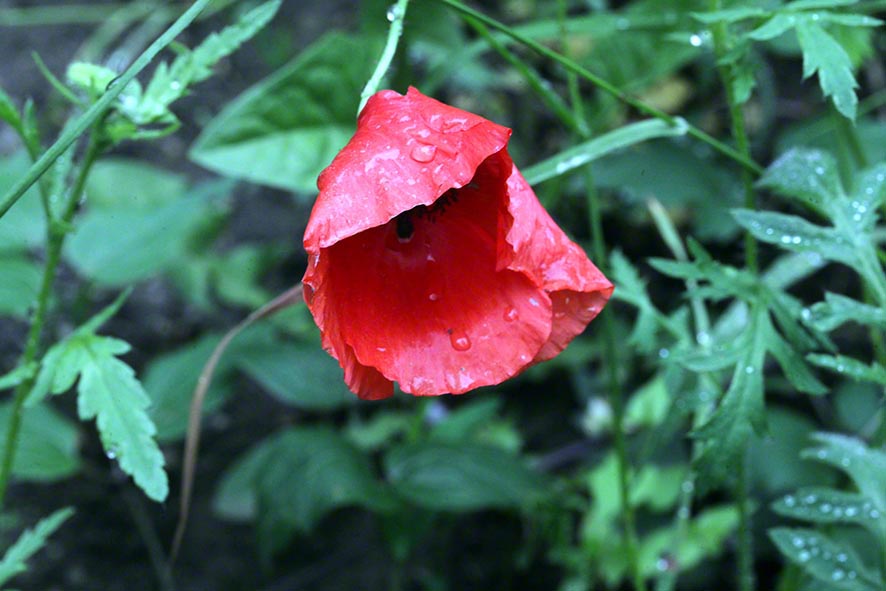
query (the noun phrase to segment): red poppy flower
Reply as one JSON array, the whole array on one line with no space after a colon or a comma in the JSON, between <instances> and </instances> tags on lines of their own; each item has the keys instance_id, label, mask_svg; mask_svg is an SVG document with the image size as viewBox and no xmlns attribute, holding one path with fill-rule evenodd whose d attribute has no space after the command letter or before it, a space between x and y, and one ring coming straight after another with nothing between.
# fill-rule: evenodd
<instances>
[{"instance_id":1,"label":"red poppy flower","mask_svg":"<svg viewBox=\"0 0 886 591\"><path fill-rule=\"evenodd\" d=\"M506 380L534 363L555 357L602 310L614 287L547 214L507 153L510 130L476 115L445 105L411 88L405 96L384 90L371 97L360 115L355 135L318 179L319 193L303 239L309 261L303 281L306 301L321 331L323 347L343 366L347 386L361 398L378 399L392 395L395 380L403 391L417 395L455 394Z\"/></svg>"}]
</instances>

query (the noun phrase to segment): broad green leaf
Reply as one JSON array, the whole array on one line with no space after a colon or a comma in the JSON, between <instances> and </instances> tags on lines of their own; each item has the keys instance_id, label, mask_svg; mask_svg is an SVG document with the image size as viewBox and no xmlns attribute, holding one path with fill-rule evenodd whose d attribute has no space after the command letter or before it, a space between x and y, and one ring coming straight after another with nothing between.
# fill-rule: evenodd
<instances>
[{"instance_id":1,"label":"broad green leaf","mask_svg":"<svg viewBox=\"0 0 886 591\"><path fill-rule=\"evenodd\" d=\"M373 476L368 457L333 430L326 428L290 428L272 435L237 459L226 472L215 494L213 506L221 515L233 519L258 518L260 527L272 523L276 529L271 549L296 531L309 532L325 514L337 508L354 505L385 512L392 507L389 494Z\"/></svg>"},{"instance_id":2,"label":"broad green leaf","mask_svg":"<svg viewBox=\"0 0 886 591\"><path fill-rule=\"evenodd\" d=\"M883 385L886 385L886 368L874 361L869 365L850 357L842 355L834 355L811 354L806 356L809 362L815 365L859 381L865 381Z\"/></svg>"},{"instance_id":3,"label":"broad green leaf","mask_svg":"<svg viewBox=\"0 0 886 591\"><path fill-rule=\"evenodd\" d=\"M185 177L139 160L129 158L111 157L98 160L91 170L87 182L88 205L90 209L105 209L114 210L127 209L147 212L181 199L185 194L188 187Z\"/></svg>"},{"instance_id":4,"label":"broad green leaf","mask_svg":"<svg viewBox=\"0 0 886 591\"><path fill-rule=\"evenodd\" d=\"M360 39L336 33L326 36L306 50L295 60L248 90L233 102L207 126L191 149L190 156L197 163L221 174L294 191L313 192L318 174L345 144L355 128L354 116L362 87L374 64L375 53Z\"/></svg>"},{"instance_id":5,"label":"broad green leaf","mask_svg":"<svg viewBox=\"0 0 886 591\"><path fill-rule=\"evenodd\" d=\"M875 535L880 535L882 520L879 512L866 497L858 493L841 491L829 488L811 487L799 489L795 492L782 497L772 505L772 509L778 514L796 519L823 524L840 523L861 525Z\"/></svg>"},{"instance_id":6,"label":"broad green leaf","mask_svg":"<svg viewBox=\"0 0 886 591\"><path fill-rule=\"evenodd\" d=\"M855 90L858 85L853 76L851 59L841 45L819 25L810 20L803 20L796 25L797 36L803 52L803 75L805 79L817 73L820 85L825 97L831 97L838 111L851 120L855 119L858 101Z\"/></svg>"},{"instance_id":7,"label":"broad green leaf","mask_svg":"<svg viewBox=\"0 0 886 591\"><path fill-rule=\"evenodd\" d=\"M862 494L872 501L879 517L886 515L886 453L876 449L869 448L859 439L838 434L828 433L818 433L813 436L814 440L821 444L818 448L805 449L801 457L812 459L833 466L849 475Z\"/></svg>"},{"instance_id":8,"label":"broad green leaf","mask_svg":"<svg viewBox=\"0 0 886 591\"><path fill-rule=\"evenodd\" d=\"M385 467L388 478L395 490L413 504L432 510L449 511L468 511L489 508L511 508L523 506L533 498L545 490L545 477L529 469L522 459L498 448L473 444L459 444L428 442L402 446L392 449L385 457Z\"/></svg>"},{"instance_id":9,"label":"broad green leaf","mask_svg":"<svg viewBox=\"0 0 886 591\"><path fill-rule=\"evenodd\" d=\"M224 202L218 195L225 195L230 188L228 184L213 183L200 188L186 197L149 210L127 207L95 209L84 215L75 232L66 243L65 256L82 275L108 286L123 286L149 277L171 267L187 253L190 241L217 215Z\"/></svg>"},{"instance_id":10,"label":"broad green leaf","mask_svg":"<svg viewBox=\"0 0 886 591\"><path fill-rule=\"evenodd\" d=\"M758 183L760 186L771 189L785 197L792 199L798 199L818 210L822 210L844 196L836 163L831 155L822 151L797 148L789 150L768 167Z\"/></svg>"},{"instance_id":11,"label":"broad green leaf","mask_svg":"<svg viewBox=\"0 0 886 591\"><path fill-rule=\"evenodd\" d=\"M11 254L6 256L0 251L0 306L0 316L7 315L25 317L36 300L42 274L38 266L28 258Z\"/></svg>"},{"instance_id":12,"label":"broad green leaf","mask_svg":"<svg viewBox=\"0 0 886 591\"><path fill-rule=\"evenodd\" d=\"M64 416L55 411L48 404L39 404L25 409L23 413L20 433L12 470L15 477L23 480L43 482L53 482L73 475L80 469L80 462L78 451L78 431L76 426ZM5 441L11 410L11 402L0 403L0 441Z\"/></svg>"},{"instance_id":13,"label":"broad green leaf","mask_svg":"<svg viewBox=\"0 0 886 591\"><path fill-rule=\"evenodd\" d=\"M395 439L408 432L415 425L415 417L413 413L404 411L394 411L382 410L365 419L361 419L357 416L352 417L345 428L344 433L345 437L360 449L367 451L373 451L384 448Z\"/></svg>"},{"instance_id":14,"label":"broad green leaf","mask_svg":"<svg viewBox=\"0 0 886 591\"><path fill-rule=\"evenodd\" d=\"M231 362L264 387L267 391L280 400L300 408L316 410L333 410L354 402L356 398L346 387L342 379L342 371L334 359L327 354L318 345L275 341L243 349Z\"/></svg>"},{"instance_id":15,"label":"broad green leaf","mask_svg":"<svg viewBox=\"0 0 886 591\"><path fill-rule=\"evenodd\" d=\"M156 429L147 412L150 400L130 367L115 357L102 351L101 342L109 338L96 336L83 346L87 351L88 361L82 368L78 391L78 412L81 420L95 419L105 449L109 457L116 458L122 470L132 476L136 484L153 500L164 501L168 493L168 482L164 467L164 457L154 438Z\"/></svg>"},{"instance_id":16,"label":"broad green leaf","mask_svg":"<svg viewBox=\"0 0 886 591\"><path fill-rule=\"evenodd\" d=\"M656 118L627 125L572 147L526 169L523 174L529 184L534 185L552 178L558 177L610 153L654 138L682 136L688 131L688 125L680 118L677 125L671 125Z\"/></svg>"},{"instance_id":17,"label":"broad green leaf","mask_svg":"<svg viewBox=\"0 0 886 591\"><path fill-rule=\"evenodd\" d=\"M426 408L426 420L433 425L428 436L429 440L445 443L474 442L501 448L513 452L518 452L522 442L520 434L509 421L501 416L501 403L499 398L489 396L481 398L477 398L452 410L447 409L440 398Z\"/></svg>"},{"instance_id":18,"label":"broad green leaf","mask_svg":"<svg viewBox=\"0 0 886 591\"><path fill-rule=\"evenodd\" d=\"M870 326L882 328L886 328L886 310L867 304L858 301L839 294L829 292L825 293L825 301L816 304L811 307L809 315L809 322L821 331L831 331L844 324L851 321Z\"/></svg>"},{"instance_id":19,"label":"broad green leaf","mask_svg":"<svg viewBox=\"0 0 886 591\"><path fill-rule=\"evenodd\" d=\"M625 408L624 424L627 429L631 430L644 427L649 428L659 425L665 420L672 401L663 376L658 375L632 394Z\"/></svg>"},{"instance_id":20,"label":"broad green leaf","mask_svg":"<svg viewBox=\"0 0 886 591\"><path fill-rule=\"evenodd\" d=\"M768 531L769 535L781 552L804 571L818 580L828 584L830 589L845 591L876 591L882 588L882 581L875 575L867 570L850 548L839 545L826 536L809 529L775 528Z\"/></svg>"},{"instance_id":21,"label":"broad green leaf","mask_svg":"<svg viewBox=\"0 0 886 591\"><path fill-rule=\"evenodd\" d=\"M219 340L219 336L210 334L176 349L156 356L150 362L144 372L143 385L151 401L148 412L157 429L157 438L162 441L169 441L182 437L186 430L192 396L201 371ZM215 411L232 393L230 378L234 358L237 354L238 342L234 341L228 353L222 357L218 364L204 404L204 415Z\"/></svg>"},{"instance_id":22,"label":"broad green leaf","mask_svg":"<svg viewBox=\"0 0 886 591\"><path fill-rule=\"evenodd\" d=\"M39 522L31 529L27 530L20 535L18 539L6 552L0 562L0 585L6 584L9 580L26 570L26 561L43 548L47 540L75 511L70 508L64 508L53 513Z\"/></svg>"}]
</instances>

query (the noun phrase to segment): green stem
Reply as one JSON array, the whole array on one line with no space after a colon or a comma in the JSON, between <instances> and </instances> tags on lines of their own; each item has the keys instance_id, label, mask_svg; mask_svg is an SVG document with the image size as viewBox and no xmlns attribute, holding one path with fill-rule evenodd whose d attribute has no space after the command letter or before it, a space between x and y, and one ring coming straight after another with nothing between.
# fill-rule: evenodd
<instances>
[{"instance_id":1,"label":"green stem","mask_svg":"<svg viewBox=\"0 0 886 591\"><path fill-rule=\"evenodd\" d=\"M435 0L446 5L460 13L474 18L491 28L500 31L539 54L561 65L567 70L587 80L596 87L646 115L660 119L672 125L688 126L687 134L711 146L715 150L740 164L755 175L762 174L763 170L759 165L732 147L720 141L698 128L662 111L657 108L627 94L613 84L591 72L574 61L520 33L500 22L455 0Z\"/></svg>"},{"instance_id":2,"label":"green stem","mask_svg":"<svg viewBox=\"0 0 886 591\"><path fill-rule=\"evenodd\" d=\"M367 101L377 90L392 61L397 49L398 43L403 31L403 25L409 0L397 0L397 3L388 9L388 17L391 22L385 46L380 59L374 71L362 92L358 114L362 111Z\"/></svg>"},{"instance_id":3,"label":"green stem","mask_svg":"<svg viewBox=\"0 0 886 591\"><path fill-rule=\"evenodd\" d=\"M79 174L69 195L62 216L57 220L47 219L47 253L35 310L31 322L24 350L18 366L31 366L36 360L53 286L67 232L84 189L85 183L93 163L102 150L93 131L84 157ZM0 507L2 507L17 449L25 401L33 388L36 378L36 372L16 387L14 394L0 468Z\"/></svg>"},{"instance_id":4,"label":"green stem","mask_svg":"<svg viewBox=\"0 0 886 591\"><path fill-rule=\"evenodd\" d=\"M747 450L745 450L736 475L736 483L735 500L739 514L738 539L738 581L740 591L754 591L755 581L751 517L749 506L749 477L747 471ZM718 68L729 108L732 135L740 156L752 161L742 105L736 99L734 88L735 73L732 65L722 64ZM731 49L732 43L727 23L720 22L712 26L715 58L719 64ZM741 179L744 195L745 209L756 210L757 206L751 171L744 167L741 172ZM757 241L748 231L745 235L745 265L750 272L756 273L758 269L758 250ZM722 0L710 0L708 8L712 11L722 10Z\"/></svg>"},{"instance_id":5,"label":"green stem","mask_svg":"<svg viewBox=\"0 0 886 591\"><path fill-rule=\"evenodd\" d=\"M196 0L159 38L146 49L88 110L75 120L37 161L33 164L24 177L14 184L0 200L0 218L4 215L12 206L46 171L71 144L86 131L110 108L112 104L129 83L168 45L187 27L212 0Z\"/></svg>"}]
</instances>

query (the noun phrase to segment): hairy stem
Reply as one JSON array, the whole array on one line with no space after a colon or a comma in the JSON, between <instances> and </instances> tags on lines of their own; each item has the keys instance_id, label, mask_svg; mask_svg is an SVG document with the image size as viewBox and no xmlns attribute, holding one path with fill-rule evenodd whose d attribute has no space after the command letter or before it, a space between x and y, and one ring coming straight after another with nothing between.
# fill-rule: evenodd
<instances>
[{"instance_id":1,"label":"hairy stem","mask_svg":"<svg viewBox=\"0 0 886 591\"><path fill-rule=\"evenodd\" d=\"M403 25L409 0L397 0L396 4L388 9L388 17L391 23L384 49L374 71L362 92L358 112L362 111L367 101L377 90L382 80L389 68L397 49L398 43L403 31Z\"/></svg>"},{"instance_id":2,"label":"hairy stem","mask_svg":"<svg viewBox=\"0 0 886 591\"><path fill-rule=\"evenodd\" d=\"M19 362L20 367L32 366L36 361L56 273L67 232L76 210L84 189L86 180L93 164L101 151L101 146L94 132L90 137L88 146L82 162L78 176L68 196L60 219L47 219L47 252L35 309L31 321L25 347ZM3 505L17 449L25 401L33 388L37 374L36 369L31 375L20 383L15 389L0 466L0 508Z\"/></svg>"}]
</instances>

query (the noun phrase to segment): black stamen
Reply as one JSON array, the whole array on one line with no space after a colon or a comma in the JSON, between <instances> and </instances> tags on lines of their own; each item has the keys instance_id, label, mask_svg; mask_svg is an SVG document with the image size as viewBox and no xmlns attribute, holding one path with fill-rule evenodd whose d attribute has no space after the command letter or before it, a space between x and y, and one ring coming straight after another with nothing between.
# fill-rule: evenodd
<instances>
[{"instance_id":1,"label":"black stamen","mask_svg":"<svg viewBox=\"0 0 886 591\"><path fill-rule=\"evenodd\" d=\"M414 225L412 221L410 212L404 212L396 217L396 231L399 240L404 242L408 241L412 238L414 231Z\"/></svg>"}]
</instances>

